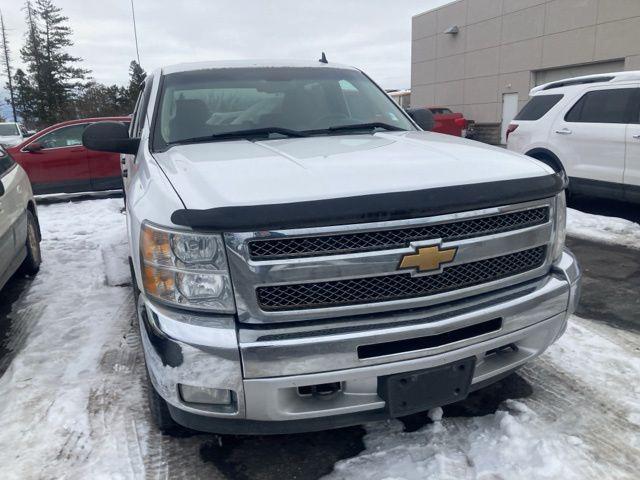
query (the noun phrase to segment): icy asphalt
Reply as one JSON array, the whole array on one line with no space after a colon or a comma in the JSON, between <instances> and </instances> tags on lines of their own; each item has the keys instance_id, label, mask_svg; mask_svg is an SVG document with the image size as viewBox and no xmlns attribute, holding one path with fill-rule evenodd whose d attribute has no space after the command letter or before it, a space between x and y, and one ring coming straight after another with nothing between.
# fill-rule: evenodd
<instances>
[{"instance_id":1,"label":"icy asphalt","mask_svg":"<svg viewBox=\"0 0 640 480\"><path fill-rule=\"evenodd\" d=\"M275 437L242 437L195 435L178 438L163 437L154 429L146 407L144 371L127 274L124 215L119 211L123 200L114 198L42 205L39 210L43 233L43 268L35 280L14 279L0 295L0 476L4 479L59 478L155 478L314 479L326 475L335 479L635 479L640 468L640 243L640 226L633 223L570 211L569 233L580 238L568 242L579 256L585 272L583 303L564 337L543 356L503 382L476 393L463 402L398 421L384 422L335 431Z\"/></svg>"}]
</instances>

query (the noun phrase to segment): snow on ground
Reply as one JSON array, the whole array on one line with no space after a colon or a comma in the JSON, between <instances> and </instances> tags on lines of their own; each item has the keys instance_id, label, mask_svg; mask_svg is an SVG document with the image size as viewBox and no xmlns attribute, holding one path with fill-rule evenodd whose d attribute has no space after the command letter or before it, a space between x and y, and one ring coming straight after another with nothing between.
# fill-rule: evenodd
<instances>
[{"instance_id":1,"label":"snow on ground","mask_svg":"<svg viewBox=\"0 0 640 480\"><path fill-rule=\"evenodd\" d=\"M40 272L12 308L12 322L25 322L28 337L0 382L0 461L3 479L59 478L223 478L212 463L204 463L198 453L204 437L180 438L162 437L151 423L146 405L146 383L130 288L113 286L128 282L127 274L124 214L120 213L121 198L43 205L39 209L43 233L43 264ZM432 423L413 433L403 432L398 420L367 425L366 448L359 456L339 462L329 478L338 479L574 479L635 478L640 465L640 353L639 335L574 317L566 335L542 357L520 371L523 378L533 386L532 396L505 401L495 414L469 418L443 417L440 408L429 413ZM312 434L301 438L301 448L316 448ZM274 461L257 447L254 455L267 461Z\"/></svg>"},{"instance_id":2,"label":"snow on ground","mask_svg":"<svg viewBox=\"0 0 640 480\"><path fill-rule=\"evenodd\" d=\"M170 478L171 473L166 460L172 458L172 467L192 478L199 477L197 444L189 439L169 440L152 427L146 404L146 387L139 340L135 325L135 313L130 287L113 287L130 282L127 258L125 216L121 212L122 198L40 205L38 210L42 231L43 264L40 272L15 304L10 316L13 322L26 322L27 340L0 381L0 462L3 479L65 478L69 479ZM211 477L217 473L213 467L200 468Z\"/></svg>"},{"instance_id":3,"label":"snow on ground","mask_svg":"<svg viewBox=\"0 0 640 480\"><path fill-rule=\"evenodd\" d=\"M640 249L640 224L620 218L603 216L586 213L570 208L567 211L567 234L578 238L616 245L620 245L633 248Z\"/></svg>"},{"instance_id":4,"label":"snow on ground","mask_svg":"<svg viewBox=\"0 0 640 480\"><path fill-rule=\"evenodd\" d=\"M573 317L567 333L540 359L524 369L522 375L533 385L534 393L531 397L517 401L508 399L496 413L480 417L438 419L440 415L429 415L436 421L415 432L404 433L400 421L390 421L367 425L366 450L356 457L339 462L329 479L387 480L412 479L581 479L635 479L640 465L640 352L640 335L625 331L625 340L621 345L611 341L612 328Z\"/></svg>"}]
</instances>

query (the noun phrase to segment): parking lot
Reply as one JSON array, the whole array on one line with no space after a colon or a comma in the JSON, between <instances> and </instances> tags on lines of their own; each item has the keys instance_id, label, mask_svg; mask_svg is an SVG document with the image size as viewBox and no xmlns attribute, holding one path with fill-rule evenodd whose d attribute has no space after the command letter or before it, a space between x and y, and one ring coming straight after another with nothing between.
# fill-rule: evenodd
<instances>
[{"instance_id":1,"label":"parking lot","mask_svg":"<svg viewBox=\"0 0 640 480\"><path fill-rule=\"evenodd\" d=\"M0 373L0 443L11 446L0 451L5 478L237 478L241 479L328 478L531 478L534 471L536 478L636 478L640 448L640 385L640 322L639 315L640 256L632 244L640 245L640 227L587 215L578 217L570 213L569 232L586 238L569 238L568 244L580 258L585 277L582 303L565 336L543 356L501 382L471 395L463 402L404 419L333 431L300 435L253 437L186 434L180 438L162 436L153 426L147 409L145 378L126 261L125 229L121 198L78 199L41 205L39 210L43 231L43 267L36 279L15 278L0 294ZM600 222L597 233L607 242L588 240L590 222ZM580 207L606 214L606 206L590 201Z\"/></svg>"}]
</instances>

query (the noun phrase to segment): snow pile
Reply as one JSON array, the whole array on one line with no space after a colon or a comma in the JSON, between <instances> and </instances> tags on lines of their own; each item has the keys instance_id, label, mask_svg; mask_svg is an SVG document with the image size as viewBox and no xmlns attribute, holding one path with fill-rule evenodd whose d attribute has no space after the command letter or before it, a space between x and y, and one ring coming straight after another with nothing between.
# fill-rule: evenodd
<instances>
[{"instance_id":1,"label":"snow pile","mask_svg":"<svg viewBox=\"0 0 640 480\"><path fill-rule=\"evenodd\" d=\"M400 421L392 421L369 425L365 439L366 451L358 456L338 463L333 474L327 478L368 480L373 479L447 479L456 480L482 478L519 479L581 479L586 478L578 466L586 464L590 461L584 446L578 439L562 433L549 430L524 403L509 400L495 414L473 418L446 418L426 426L417 432L403 433Z\"/></svg>"},{"instance_id":2,"label":"snow pile","mask_svg":"<svg viewBox=\"0 0 640 480\"><path fill-rule=\"evenodd\" d=\"M640 249L640 224L620 218L603 216L585 213L574 209L569 208L567 211L567 234L577 238L630 247Z\"/></svg>"},{"instance_id":3,"label":"snow pile","mask_svg":"<svg viewBox=\"0 0 640 480\"><path fill-rule=\"evenodd\" d=\"M105 236L104 243L101 248L102 258L104 264L106 281L109 286L123 286L131 284L131 275L128 261L129 251L128 241L126 233L126 227L123 223L121 227L112 232L107 236Z\"/></svg>"}]
</instances>

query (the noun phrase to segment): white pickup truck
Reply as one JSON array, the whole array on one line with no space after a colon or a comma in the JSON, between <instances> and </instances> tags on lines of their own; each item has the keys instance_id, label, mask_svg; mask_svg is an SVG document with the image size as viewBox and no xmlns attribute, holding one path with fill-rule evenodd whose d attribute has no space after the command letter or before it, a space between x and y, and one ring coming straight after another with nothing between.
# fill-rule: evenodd
<instances>
[{"instance_id":1,"label":"white pickup truck","mask_svg":"<svg viewBox=\"0 0 640 480\"><path fill-rule=\"evenodd\" d=\"M579 269L573 256L564 247L565 224L564 175L531 158L459 138L422 131L433 119L423 109L407 114L359 69L320 62L215 62L167 66L147 77L129 132L121 123L97 123L84 130L83 142L88 149L123 153L130 255L144 354L150 381L150 407L161 430L170 431L178 425L209 432L254 434L320 430L410 414L462 399L471 391L498 380L540 354L562 334L579 298Z\"/></svg>"}]
</instances>

